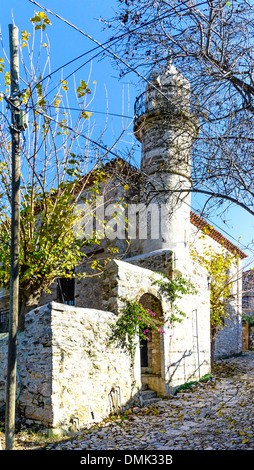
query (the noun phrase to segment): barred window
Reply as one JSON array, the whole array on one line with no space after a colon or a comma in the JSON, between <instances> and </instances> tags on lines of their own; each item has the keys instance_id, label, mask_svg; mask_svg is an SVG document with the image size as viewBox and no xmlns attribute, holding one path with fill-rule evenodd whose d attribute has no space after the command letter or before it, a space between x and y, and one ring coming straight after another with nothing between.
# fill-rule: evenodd
<instances>
[{"instance_id":1,"label":"barred window","mask_svg":"<svg viewBox=\"0 0 254 470\"><path fill-rule=\"evenodd\" d=\"M9 309L2 309L4 310L0 310L0 333L3 333L8 332L9 322Z\"/></svg>"}]
</instances>

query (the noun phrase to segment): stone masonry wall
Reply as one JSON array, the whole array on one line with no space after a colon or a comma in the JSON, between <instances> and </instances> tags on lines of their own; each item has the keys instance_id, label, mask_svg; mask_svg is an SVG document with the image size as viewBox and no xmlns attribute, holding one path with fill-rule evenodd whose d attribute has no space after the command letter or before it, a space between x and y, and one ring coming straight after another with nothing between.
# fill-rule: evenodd
<instances>
[{"instance_id":1,"label":"stone masonry wall","mask_svg":"<svg viewBox=\"0 0 254 470\"><path fill-rule=\"evenodd\" d=\"M191 380L195 380L210 372L210 295L207 283L206 270L192 262L185 265L185 271L197 288L197 295L185 295L179 302L179 307L187 314L182 323L175 323L172 329L169 323L164 326L165 334L161 336L161 369L149 379L148 386L164 397L179 385ZM152 279L160 278L159 274L148 269L126 262L116 260L108 264L104 274L104 307L117 313L122 308L124 298L138 300L146 294L153 296L161 302L163 314L167 317L171 310L171 306L159 292L158 286L153 285ZM141 261L146 260L146 266L150 263L147 257L141 256Z\"/></svg>"},{"instance_id":2,"label":"stone masonry wall","mask_svg":"<svg viewBox=\"0 0 254 470\"><path fill-rule=\"evenodd\" d=\"M78 308L53 302L27 313L25 331L18 337L18 366L22 384L22 391L17 403L22 416L27 424L36 424L58 429L68 429L73 426L77 428L85 424L99 421L116 410L118 406L127 407L134 404L135 400L139 400L140 376L139 355L135 361L134 384L129 357L124 352L111 347L107 349L106 344L109 332L109 322L114 322L116 317L113 313L96 310ZM0 336L0 406L4 401L4 392L6 373L7 343L8 339L6 334Z\"/></svg>"}]
</instances>

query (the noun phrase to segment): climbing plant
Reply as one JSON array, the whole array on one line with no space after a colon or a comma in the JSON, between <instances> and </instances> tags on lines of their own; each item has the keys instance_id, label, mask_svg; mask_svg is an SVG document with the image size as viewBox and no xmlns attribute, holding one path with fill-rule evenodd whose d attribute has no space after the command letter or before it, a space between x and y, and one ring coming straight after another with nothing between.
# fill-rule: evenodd
<instances>
[{"instance_id":1,"label":"climbing plant","mask_svg":"<svg viewBox=\"0 0 254 470\"><path fill-rule=\"evenodd\" d=\"M171 279L163 273L159 273L161 278L153 280L153 284L159 286L159 290L161 294L165 296L171 305L170 315L168 320L172 324L175 322L182 322L184 317L186 317L186 313L180 309L176 302L178 298L179 299L188 294L193 295L197 293L196 288L193 283L179 272L172 271Z\"/></svg>"},{"instance_id":2,"label":"climbing plant","mask_svg":"<svg viewBox=\"0 0 254 470\"><path fill-rule=\"evenodd\" d=\"M207 270L210 276L210 320L211 342L211 358L213 363L215 340L219 330L223 328L225 322L229 317L229 297L230 297L233 284L236 280L230 273L233 264L238 262L238 255L229 253L222 245L221 251L215 251L213 247L209 244L204 243L203 250L199 251L192 247L191 254L192 259L197 262ZM205 229L203 235L199 238L204 239L205 234L209 234L209 229Z\"/></svg>"},{"instance_id":3,"label":"climbing plant","mask_svg":"<svg viewBox=\"0 0 254 470\"><path fill-rule=\"evenodd\" d=\"M163 328L165 323L164 319L156 319L156 313L144 307L136 300L129 300L125 299L125 307L121 309L119 318L116 323L111 325L111 334L108 341L108 346L113 344L126 350L134 360L134 353L135 355L137 336L140 340L144 339L149 341L149 331L154 330L162 334L165 333Z\"/></svg>"},{"instance_id":4,"label":"climbing plant","mask_svg":"<svg viewBox=\"0 0 254 470\"><path fill-rule=\"evenodd\" d=\"M123 299L125 302L125 307L121 309L119 318L115 324L111 325L111 334L107 346L114 344L126 350L131 356L133 360L136 348L137 336L141 340L149 340L149 331L154 330L162 334L166 333L163 328L167 320L171 325L175 322L181 322L186 314L175 303L176 300L187 294L196 294L195 286L189 280L178 273L174 275L170 280L166 275L159 273L161 278L152 280L152 285L159 285L159 290L169 301L171 305L170 314L169 318L156 318L156 313L144 307L136 300Z\"/></svg>"}]
</instances>

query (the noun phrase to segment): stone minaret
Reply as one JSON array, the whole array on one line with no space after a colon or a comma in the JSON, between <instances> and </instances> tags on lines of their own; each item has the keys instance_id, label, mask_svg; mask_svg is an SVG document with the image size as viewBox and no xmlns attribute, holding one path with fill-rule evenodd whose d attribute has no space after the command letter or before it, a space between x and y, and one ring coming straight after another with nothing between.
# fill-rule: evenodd
<instances>
[{"instance_id":1,"label":"stone minaret","mask_svg":"<svg viewBox=\"0 0 254 470\"><path fill-rule=\"evenodd\" d=\"M141 168L144 180L144 193L143 197L147 197L148 202L153 204L157 203L160 207L161 213L161 233L159 239L149 239L141 241L141 251L145 253L156 250L165 249L174 251L176 259L184 258L187 254L189 237L190 215L190 193L191 161L191 148L198 132L198 122L190 111L190 84L171 63L161 74L152 73L149 78L149 83L144 93L135 102L135 118L134 131L137 138L142 144L142 155Z\"/></svg>"}]
</instances>

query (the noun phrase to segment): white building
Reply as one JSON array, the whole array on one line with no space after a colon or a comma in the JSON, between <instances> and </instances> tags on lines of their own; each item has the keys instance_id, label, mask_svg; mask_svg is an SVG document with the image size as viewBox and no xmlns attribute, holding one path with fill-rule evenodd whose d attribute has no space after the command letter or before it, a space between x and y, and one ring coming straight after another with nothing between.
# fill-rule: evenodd
<instances>
[{"instance_id":1,"label":"white building","mask_svg":"<svg viewBox=\"0 0 254 470\"><path fill-rule=\"evenodd\" d=\"M98 420L108 413L107 396L120 389L124 406L140 398L142 384L146 385L160 396L167 396L183 383L199 379L210 372L210 301L209 276L205 269L193 261L190 254L190 243L200 244L199 233L207 223L190 211L191 147L198 133L198 121L190 107L190 87L188 82L170 63L164 71L150 76L148 88L136 101L134 131L142 146L141 170L134 169L123 162L120 166L118 160L109 164L106 169L112 176L108 183L111 193L116 199L123 196L126 210L134 205L139 207L137 228L138 236L132 232L132 238L127 241L125 225L112 224L111 236L107 236L97 251L92 251L92 260L107 255L107 246L117 246L119 251L115 259L108 263L100 279L95 276L75 280L72 284L59 281L52 286L52 293L43 295L40 302L41 307L28 313L20 348L21 375L25 384L20 397L20 405L26 420L46 423L52 427L66 427L73 418L83 424L93 419L96 410ZM160 317L167 319L164 335L153 331L141 356L138 343L134 367L119 351L104 354L103 345L106 341L106 323L119 315L125 299L137 300ZM181 323L169 321L173 306L153 280L160 277L158 272L166 274L169 278L178 273L198 287L194 295L188 294L178 300L178 305L186 314ZM241 351L241 285L238 281L232 297L232 322L218 338L217 355L228 355ZM209 242L219 249L223 237L215 230L209 230ZM245 254L224 238L224 246L230 251L237 250L240 258L238 269ZM153 212L148 216L147 204L152 201ZM77 268L77 274L87 270L87 264ZM148 222L148 231L142 231ZM111 200L107 200L105 212ZM68 307L59 304L68 303Z\"/></svg>"}]
</instances>

